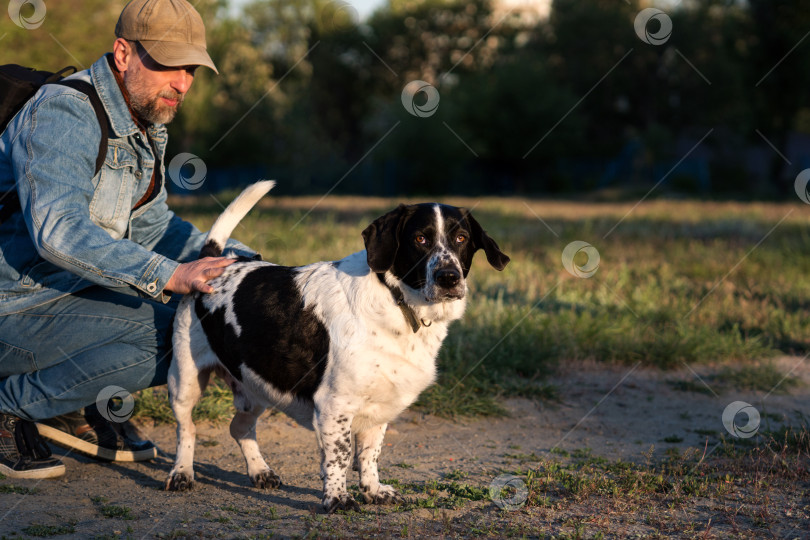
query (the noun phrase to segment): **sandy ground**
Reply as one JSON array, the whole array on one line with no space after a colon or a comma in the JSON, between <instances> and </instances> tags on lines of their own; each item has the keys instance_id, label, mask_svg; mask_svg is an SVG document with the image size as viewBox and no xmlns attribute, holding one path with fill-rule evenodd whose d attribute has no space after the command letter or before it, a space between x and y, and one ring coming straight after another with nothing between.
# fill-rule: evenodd
<instances>
[{"instance_id":1,"label":"sandy ground","mask_svg":"<svg viewBox=\"0 0 810 540\"><path fill-rule=\"evenodd\" d=\"M228 434L227 425L199 424L195 490L185 494L165 492L163 488L174 451L174 426L143 426L144 432L159 445L164 454L154 462L103 464L59 449L68 470L63 479L39 481L0 481L0 537L24 537L46 532L61 533L61 538L134 538L316 536L432 536L437 537L523 535L538 537L571 534L571 518L598 512L566 503L552 508L527 507L505 512L490 501L471 501L460 509L442 510L419 508L401 511L365 505L363 514L324 516L319 508L318 456L314 434L279 414L262 417L259 426L259 442L268 462L285 482L279 490L262 491L251 488L238 447ZM450 421L409 411L391 426L380 461L382 478L420 484L441 480L454 471L462 471L465 484L486 488L499 474L528 466L509 456L533 453L548 457L588 447L594 456L640 462L653 445L655 457L663 457L668 448L694 448L710 455L724 429L721 417L728 403L745 400L762 413L762 429L801 424L800 413L810 414L810 360L789 357L778 360L779 369L805 381L787 394L713 389L704 393L674 390L671 380L698 382L708 374L708 368L663 373L635 366L569 365L553 379L564 399L554 404L511 399L505 403L513 415L509 418ZM743 537L810 538L810 482L805 479L777 496L787 508L768 528L756 527L755 519L731 523L710 504L696 504L683 519L694 521L694 530L706 532L706 537ZM637 509L614 517L591 516L587 529L609 537L646 536L689 537L684 533L667 534L666 527ZM127 515L107 517L118 506ZM357 484L357 473L349 473L349 484ZM35 525L58 527L48 531Z\"/></svg>"}]
</instances>

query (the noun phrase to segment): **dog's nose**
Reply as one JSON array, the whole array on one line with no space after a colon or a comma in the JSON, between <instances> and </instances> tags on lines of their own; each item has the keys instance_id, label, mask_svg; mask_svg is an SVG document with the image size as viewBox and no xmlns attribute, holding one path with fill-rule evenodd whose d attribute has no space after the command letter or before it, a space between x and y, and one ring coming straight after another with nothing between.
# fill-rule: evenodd
<instances>
[{"instance_id":1,"label":"dog's nose","mask_svg":"<svg viewBox=\"0 0 810 540\"><path fill-rule=\"evenodd\" d=\"M454 288L460 282L460 273L456 270L452 268L445 268L437 271L434 276L435 281L441 288Z\"/></svg>"}]
</instances>

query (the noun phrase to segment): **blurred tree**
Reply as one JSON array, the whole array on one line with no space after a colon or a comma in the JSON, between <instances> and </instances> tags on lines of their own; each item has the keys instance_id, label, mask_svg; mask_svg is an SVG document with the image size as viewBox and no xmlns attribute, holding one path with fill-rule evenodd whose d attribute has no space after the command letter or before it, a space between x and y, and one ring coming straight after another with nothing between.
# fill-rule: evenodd
<instances>
[{"instance_id":1,"label":"blurred tree","mask_svg":"<svg viewBox=\"0 0 810 540\"><path fill-rule=\"evenodd\" d=\"M712 135L702 145L712 150L711 169L712 190L716 193L732 193L739 196L750 195L757 191L756 180L746 170L746 157L739 150L750 142L755 128L752 106L754 87L748 80L752 43L751 20L744 4L726 0L702 0L672 12L673 30L661 69L667 85L666 94L659 104L663 113L660 119L670 132L691 139L687 144L696 143L709 129L713 129ZM681 159L676 154L670 159Z\"/></svg>"},{"instance_id":2,"label":"blurred tree","mask_svg":"<svg viewBox=\"0 0 810 540\"><path fill-rule=\"evenodd\" d=\"M221 0L209 0L208 4L197 7L206 22L208 49L220 72L218 76L207 70L200 70L180 115L170 126L170 150L172 154L189 151L201 157L209 167L233 170L245 167L268 166L286 161L277 157L284 152L284 117L293 108L295 92L290 90L290 86L303 87L311 70L306 60L296 65L294 58L306 44L307 35L294 32L292 28L298 20L298 15L288 16L288 21L277 18L295 8L304 9L308 1L258 0L246 6L238 18L227 17L228 2ZM285 86L279 84L280 80L294 65L294 70L285 77Z\"/></svg>"},{"instance_id":3,"label":"blurred tree","mask_svg":"<svg viewBox=\"0 0 810 540\"><path fill-rule=\"evenodd\" d=\"M478 154L479 172L485 177L486 185L493 190L506 192L557 191L563 188L557 182L556 164L561 159L572 158L586 149L585 122L580 112L574 109L564 122L559 122L563 114L574 107L578 97L550 77L544 62L536 56L520 55L497 63L490 70L462 75L458 84L448 92L446 101L449 115L448 125ZM567 189L584 186L568 185Z\"/></svg>"},{"instance_id":4,"label":"blurred tree","mask_svg":"<svg viewBox=\"0 0 810 540\"><path fill-rule=\"evenodd\" d=\"M361 24L352 5L342 0L255 0L236 15L225 0L200 0L195 4L206 22L209 48L221 75L200 69L179 117L170 126L169 158L180 152L194 152L227 182L239 178L238 167L260 166L295 191L325 191L332 188L398 193L463 191L579 190L593 185L653 183L712 127L713 133L702 145L712 157L712 178L739 192L747 189L744 146L763 145L757 129L782 153L788 153L788 135L798 129L810 131L810 13L799 0L688 0L666 9L674 31L663 45L646 44L634 32L634 20L647 0L554 0L549 20L534 22L484 0L393 0ZM29 31L0 16L0 56L6 61L53 70L69 64L85 68L112 47L114 23L127 0L62 0L48 3L42 26ZM440 96L438 111L426 118L409 115L401 101L402 88L415 79L434 85ZM767 187L777 194L791 192L784 184L794 173L775 152ZM22 17L33 15L33 4L25 4Z\"/></svg>"},{"instance_id":5,"label":"blurred tree","mask_svg":"<svg viewBox=\"0 0 810 540\"><path fill-rule=\"evenodd\" d=\"M368 23L372 30L367 41L371 48L386 61L389 67L379 66L379 70L390 68L397 76L402 86L411 80L418 79L436 85L441 83L440 78L445 77L448 72L486 69L494 64L499 44L498 30L501 25L492 20L489 0L462 1L458 0L391 0L390 10L377 12Z\"/></svg>"},{"instance_id":6,"label":"blurred tree","mask_svg":"<svg viewBox=\"0 0 810 540\"><path fill-rule=\"evenodd\" d=\"M591 155L603 156L615 155L621 148L626 127L655 122L657 114L654 99L661 84L656 72L663 50L638 48L641 43L634 34L632 22L638 10L637 2L618 2L611 0L554 0L547 28L531 46L541 56L547 58L554 81L568 88L582 101L578 107L589 119L585 127Z\"/></svg>"},{"instance_id":7,"label":"blurred tree","mask_svg":"<svg viewBox=\"0 0 810 540\"><path fill-rule=\"evenodd\" d=\"M780 152L786 153L789 133L797 127L800 110L810 104L810 38L810 13L804 0L748 0L753 30L753 50L751 56L750 82L756 89L754 99L749 102L755 113L756 126ZM789 170L781 156L773 154L770 178L775 193L783 196L792 190L786 183L786 174Z\"/></svg>"},{"instance_id":8,"label":"blurred tree","mask_svg":"<svg viewBox=\"0 0 810 540\"><path fill-rule=\"evenodd\" d=\"M61 0L57 2L47 2L44 18L38 28L26 29L14 23L7 12L8 2L4 2L0 14L0 64L13 63L53 71L72 64L80 70L87 68L104 53L112 50L112 45L115 39L114 28L121 11L126 4L127 0ZM21 8L21 17L31 20L34 15L34 3L24 3Z\"/></svg>"},{"instance_id":9,"label":"blurred tree","mask_svg":"<svg viewBox=\"0 0 810 540\"><path fill-rule=\"evenodd\" d=\"M273 152L273 128L279 119L275 106L279 97L271 91L275 83L272 65L265 62L257 49L252 45L250 33L237 21L212 19L207 26L209 51L219 70L219 76L206 69L198 69L193 86L176 121L169 125L171 153L192 152L214 167L235 166L246 163L254 164L257 160L256 156L263 156Z\"/></svg>"}]
</instances>

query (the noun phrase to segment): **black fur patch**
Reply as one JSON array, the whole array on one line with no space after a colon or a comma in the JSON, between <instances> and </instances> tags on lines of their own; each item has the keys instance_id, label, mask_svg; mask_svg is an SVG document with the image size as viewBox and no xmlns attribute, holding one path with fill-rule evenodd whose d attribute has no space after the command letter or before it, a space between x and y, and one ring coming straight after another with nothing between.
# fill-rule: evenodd
<instances>
[{"instance_id":1,"label":"black fur patch","mask_svg":"<svg viewBox=\"0 0 810 540\"><path fill-rule=\"evenodd\" d=\"M303 309L303 300L294 280L296 268L268 265L251 270L242 280L232 299L237 322L242 333L237 337L235 328L225 322L225 308L209 311L206 305L206 295L200 295L194 305L212 349L233 376L241 380L240 367L243 363L279 391L292 393L300 398L311 400L324 375L330 342L327 330L309 309Z\"/></svg>"},{"instance_id":2,"label":"black fur patch","mask_svg":"<svg viewBox=\"0 0 810 540\"><path fill-rule=\"evenodd\" d=\"M232 328L226 328L224 308L211 311L204 305L205 295L197 292L194 305L196 314L200 320L202 327L207 337L210 347L231 375L241 382L241 374L238 368L241 363L234 353L233 348L229 346L229 340L233 339L234 333Z\"/></svg>"},{"instance_id":3,"label":"black fur patch","mask_svg":"<svg viewBox=\"0 0 810 540\"><path fill-rule=\"evenodd\" d=\"M509 261L509 257L505 255L466 209L439 204L443 222L443 230L437 230L435 203L425 203L406 206L402 205L378 219L362 232L368 255L368 262L373 271L380 273L390 270L398 278L414 289L422 288L427 280L427 263L434 246L440 241L457 256L464 276L469 272L474 253L480 249L485 250L489 263L498 270L502 270ZM423 243L416 242L416 237L424 237L427 241ZM461 242L456 242L460 235L465 239Z\"/></svg>"},{"instance_id":4,"label":"black fur patch","mask_svg":"<svg viewBox=\"0 0 810 540\"><path fill-rule=\"evenodd\" d=\"M427 278L427 262L435 245L443 240L448 249L456 253L466 277L475 250L468 244L459 246L452 240L459 234L469 235L464 216L457 208L441 205L440 207L444 223L443 230L436 230L435 204L420 204L409 207L411 211L407 217L400 225L400 245L393 263L392 270L395 276L414 289L423 287ZM421 235L428 239L425 245L418 244L414 239Z\"/></svg>"},{"instance_id":5,"label":"black fur patch","mask_svg":"<svg viewBox=\"0 0 810 540\"><path fill-rule=\"evenodd\" d=\"M208 239L201 250L199 258L212 257L220 257L223 251L223 247L213 240Z\"/></svg>"}]
</instances>

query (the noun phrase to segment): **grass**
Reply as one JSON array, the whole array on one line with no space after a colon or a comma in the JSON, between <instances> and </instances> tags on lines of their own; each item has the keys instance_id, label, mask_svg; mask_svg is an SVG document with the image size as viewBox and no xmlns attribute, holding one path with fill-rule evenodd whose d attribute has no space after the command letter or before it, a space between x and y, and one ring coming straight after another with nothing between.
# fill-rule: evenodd
<instances>
[{"instance_id":1,"label":"grass","mask_svg":"<svg viewBox=\"0 0 810 540\"><path fill-rule=\"evenodd\" d=\"M768 392L772 390L776 393L785 393L791 389L801 385L801 381L796 377L785 374L770 363L756 364L735 369L726 367L717 377L726 384L736 388Z\"/></svg>"},{"instance_id":2,"label":"grass","mask_svg":"<svg viewBox=\"0 0 810 540\"><path fill-rule=\"evenodd\" d=\"M750 390L776 394L784 394L795 388L803 385L801 379L789 373L785 373L770 362L766 361L759 362L753 361L750 365L734 366L725 366L716 373L705 374L699 379L690 380L676 379L667 381L670 387L679 391L699 393L708 395L735 390Z\"/></svg>"},{"instance_id":3,"label":"grass","mask_svg":"<svg viewBox=\"0 0 810 540\"><path fill-rule=\"evenodd\" d=\"M233 417L232 393L221 379L213 378L204 392L202 397L191 413L194 421L203 420L218 422ZM135 401L135 408L133 416L148 417L159 423L174 423L175 419L168 401L168 392L166 387L156 387L141 391ZM202 446L213 446L219 443L215 441L203 441Z\"/></svg>"},{"instance_id":4,"label":"grass","mask_svg":"<svg viewBox=\"0 0 810 540\"><path fill-rule=\"evenodd\" d=\"M810 447L810 431L803 425L759 434L755 440L741 442L723 439L714 454L690 449L682 454L674 452L667 458L657 462L638 463L577 458L566 459L550 458L529 469L520 469L510 472L522 478L527 489L525 503L527 507L546 507L569 506L585 502L619 508L623 511L656 508L661 514L660 533L669 532L665 515L674 510L676 515L684 513L684 509L710 500L719 513L737 512L740 523L747 519L764 530L780 519L780 501L777 493L784 489L790 490L807 478L807 460Z\"/></svg>"},{"instance_id":5,"label":"grass","mask_svg":"<svg viewBox=\"0 0 810 540\"><path fill-rule=\"evenodd\" d=\"M397 488L408 501L396 507L368 508L350 517L365 534L379 536L405 534L430 536L439 532L446 537L491 537L592 538L615 537L690 538L703 536L713 538L762 536L793 537L805 528L810 434L805 420L802 425L761 432L748 441L722 437L713 448L668 451L666 457L657 457L652 447L640 462L602 458L583 446L564 453L532 455L530 462L506 463L505 468L470 474L447 473L443 480L407 481L389 477L382 481ZM350 524L331 520L314 521L313 537L328 536ZM503 474L512 478L498 493L492 479ZM412 519L414 510L428 510L434 519L422 521ZM359 496L357 485L349 489Z\"/></svg>"},{"instance_id":6,"label":"grass","mask_svg":"<svg viewBox=\"0 0 810 540\"><path fill-rule=\"evenodd\" d=\"M38 493L39 490L36 488L32 488L5 484L0 486L0 493L5 494L18 494L25 495Z\"/></svg>"},{"instance_id":7,"label":"grass","mask_svg":"<svg viewBox=\"0 0 810 540\"><path fill-rule=\"evenodd\" d=\"M469 282L471 294L465 318L453 325L439 355L439 381L421 395L416 407L441 416L505 414L500 400L508 395L550 400L559 397L547 378L563 362L587 360L670 369L710 363L727 367L717 382L752 389L772 388L784 374L768 363L768 359L781 354L803 355L810 352L810 262L810 235L804 205L788 204L649 201L635 208L633 203L581 203L488 198L480 200L449 199L444 202L474 207L477 219L513 260L503 273L491 269L481 253L476 257ZM289 266L336 259L363 248L360 232L374 219L402 200L329 197L308 213L318 198L268 198L234 231L234 237L262 252L264 259ZM598 250L601 260L597 273L585 280L565 271L561 258L564 247L576 239L588 242ZM222 208L208 196L173 201L177 213L207 230ZM231 415L228 389L212 384L196 413L201 418L222 418ZM172 422L162 390L146 390L137 401L139 414ZM680 383L684 390L701 391L702 383ZM234 193L216 196L225 204ZM779 388L790 388L790 376ZM584 264L581 253L573 262Z\"/></svg>"},{"instance_id":8,"label":"grass","mask_svg":"<svg viewBox=\"0 0 810 540\"><path fill-rule=\"evenodd\" d=\"M127 507L115 505L106 505L99 508L99 510L104 517L110 518L114 518L126 520L134 520L135 518L132 514L132 509Z\"/></svg>"},{"instance_id":9,"label":"grass","mask_svg":"<svg viewBox=\"0 0 810 540\"><path fill-rule=\"evenodd\" d=\"M75 526L70 524L68 525L49 525L33 524L22 529L21 532L29 536L40 537L47 537L61 535L71 534L75 533Z\"/></svg>"}]
</instances>

